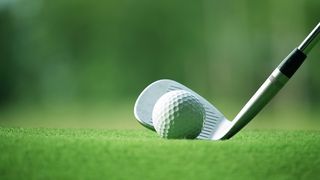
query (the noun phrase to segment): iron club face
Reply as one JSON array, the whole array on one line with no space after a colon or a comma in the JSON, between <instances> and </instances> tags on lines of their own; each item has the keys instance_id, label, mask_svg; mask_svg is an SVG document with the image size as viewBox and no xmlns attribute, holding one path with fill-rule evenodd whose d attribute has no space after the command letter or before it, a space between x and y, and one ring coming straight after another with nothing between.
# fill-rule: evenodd
<instances>
[{"instance_id":1,"label":"iron club face","mask_svg":"<svg viewBox=\"0 0 320 180\"><path fill-rule=\"evenodd\" d=\"M135 104L134 111L135 116L138 121L144 126L154 131L154 129L152 122L152 114L153 108L158 99L163 95L168 92L176 90L183 90L187 91L197 97L202 104L205 110L205 116L204 125L201 132L197 138L200 139L209 139L216 140L220 139L224 135L226 130L230 128L232 123L226 119L224 115L210 103L205 99L190 89L183 85L177 82L170 80L164 79L166 80L159 80L151 84L145 88L138 98Z\"/></svg>"}]
</instances>

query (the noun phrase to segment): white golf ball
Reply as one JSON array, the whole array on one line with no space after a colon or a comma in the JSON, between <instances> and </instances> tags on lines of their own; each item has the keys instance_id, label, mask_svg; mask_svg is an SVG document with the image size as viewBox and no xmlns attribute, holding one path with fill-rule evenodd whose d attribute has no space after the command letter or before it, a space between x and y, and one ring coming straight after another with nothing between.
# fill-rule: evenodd
<instances>
[{"instance_id":1,"label":"white golf ball","mask_svg":"<svg viewBox=\"0 0 320 180\"><path fill-rule=\"evenodd\" d=\"M200 133L202 129L205 117L205 111L203 106L199 100L194 95L187 91L183 90L174 90L176 91L171 91L165 94L159 98L154 107L152 115L153 124L157 132L161 137L171 139L185 139L193 139L197 137Z\"/></svg>"}]
</instances>

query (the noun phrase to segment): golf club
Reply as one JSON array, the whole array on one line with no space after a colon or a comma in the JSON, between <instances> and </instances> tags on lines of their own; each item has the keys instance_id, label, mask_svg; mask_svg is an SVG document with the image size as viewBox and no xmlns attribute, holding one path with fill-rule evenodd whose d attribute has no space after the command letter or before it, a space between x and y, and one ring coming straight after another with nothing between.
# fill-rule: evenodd
<instances>
[{"instance_id":1,"label":"golf club","mask_svg":"<svg viewBox=\"0 0 320 180\"><path fill-rule=\"evenodd\" d=\"M298 47L293 50L280 64L271 74L235 117L232 121L229 121L221 112L205 99L195 92L181 84L172 80L159 80L151 84L142 91L137 100L134 107L134 114L139 123L152 130L155 130L152 123L152 114L154 105L161 96L168 92L176 90L184 90L189 92L199 99L205 110L205 118L203 127L200 134L198 135L197 139L217 140L229 139L238 132L258 114L261 110L277 93L289 80L307 57L307 55L317 42L319 40L320 26L319 22L311 32Z\"/></svg>"}]
</instances>

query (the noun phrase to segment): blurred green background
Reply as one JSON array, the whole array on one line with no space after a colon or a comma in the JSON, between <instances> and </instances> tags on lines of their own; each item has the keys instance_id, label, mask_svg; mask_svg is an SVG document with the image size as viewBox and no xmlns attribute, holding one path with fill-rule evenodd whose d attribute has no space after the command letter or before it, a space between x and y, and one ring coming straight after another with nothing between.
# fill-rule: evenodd
<instances>
[{"instance_id":1,"label":"blurred green background","mask_svg":"<svg viewBox=\"0 0 320 180\"><path fill-rule=\"evenodd\" d=\"M78 0L31 0L0 0L0 126L43 127L81 127L90 128L129 129L142 128L135 120L132 112L135 99L146 86L155 80L167 78L183 83L208 99L231 120L272 71L290 51L298 45L319 21L320 0L309 0L293 2L289 0L273 0L261 1L249 0L239 1L179 0L175 1L123 0L96 1ZM249 126L249 128L269 128L320 129L319 117L320 103L320 81L318 68L320 64L320 46L316 46L302 67L289 83Z\"/></svg>"}]
</instances>

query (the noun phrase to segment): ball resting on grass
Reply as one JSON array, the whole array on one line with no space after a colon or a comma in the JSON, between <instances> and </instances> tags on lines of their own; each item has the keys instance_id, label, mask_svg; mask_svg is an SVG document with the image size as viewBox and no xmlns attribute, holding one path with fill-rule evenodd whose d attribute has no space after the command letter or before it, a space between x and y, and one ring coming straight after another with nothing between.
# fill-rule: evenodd
<instances>
[{"instance_id":1,"label":"ball resting on grass","mask_svg":"<svg viewBox=\"0 0 320 180\"><path fill-rule=\"evenodd\" d=\"M153 124L157 133L163 138L172 139L193 139L197 137L200 133L202 129L205 117L205 111L203 106L200 102L195 96L188 92L184 90L174 90L176 91L171 91L165 94L159 98L154 107L152 115Z\"/></svg>"}]
</instances>

